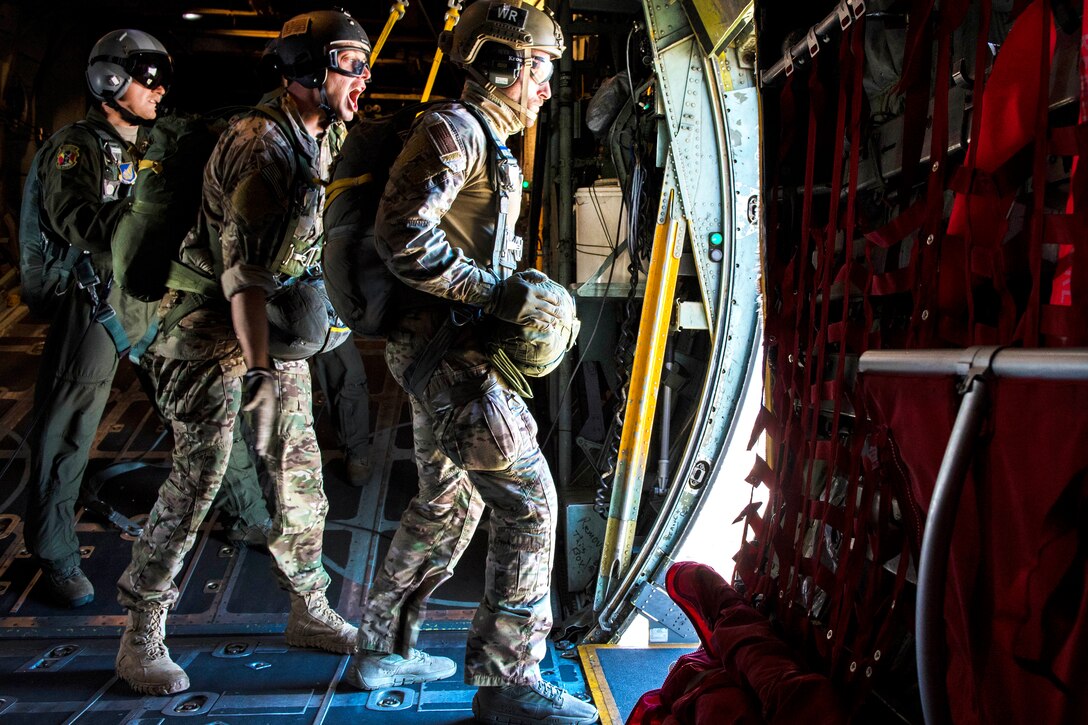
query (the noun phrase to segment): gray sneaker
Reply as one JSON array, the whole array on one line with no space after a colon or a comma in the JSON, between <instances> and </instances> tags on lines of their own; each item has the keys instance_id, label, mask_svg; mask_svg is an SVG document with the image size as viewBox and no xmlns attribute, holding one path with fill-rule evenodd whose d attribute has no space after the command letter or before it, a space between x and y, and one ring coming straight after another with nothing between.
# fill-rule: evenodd
<instances>
[{"instance_id":1,"label":"gray sneaker","mask_svg":"<svg viewBox=\"0 0 1088 725\"><path fill-rule=\"evenodd\" d=\"M510 685L494 687L480 687L472 702L473 714L478 722L496 725L534 725L542 723L557 725L587 725L598 722L598 711L594 706L571 695L561 688L543 680L538 680L531 685L525 686Z\"/></svg>"},{"instance_id":2,"label":"gray sneaker","mask_svg":"<svg viewBox=\"0 0 1088 725\"><path fill-rule=\"evenodd\" d=\"M408 658L395 654L365 652L357 654L353 659L345 678L348 683L362 690L371 690L394 686L418 684L448 678L456 672L456 665L451 659L439 656L432 656L420 650L412 649Z\"/></svg>"},{"instance_id":3,"label":"gray sneaker","mask_svg":"<svg viewBox=\"0 0 1088 725\"><path fill-rule=\"evenodd\" d=\"M82 607L94 600L94 587L78 566L61 572L48 573L46 577L49 586L53 594L66 606L72 608Z\"/></svg>"}]
</instances>

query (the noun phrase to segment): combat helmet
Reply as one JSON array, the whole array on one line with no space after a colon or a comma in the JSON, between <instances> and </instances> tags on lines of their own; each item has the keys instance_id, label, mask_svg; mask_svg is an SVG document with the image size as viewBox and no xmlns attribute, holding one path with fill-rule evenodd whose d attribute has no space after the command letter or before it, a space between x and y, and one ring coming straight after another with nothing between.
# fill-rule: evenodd
<instances>
[{"instance_id":1,"label":"combat helmet","mask_svg":"<svg viewBox=\"0 0 1088 725\"><path fill-rule=\"evenodd\" d=\"M492 356L500 352L526 377L543 377L555 369L575 343L580 329L580 322L577 317L575 303L569 292L556 282L541 275L541 279L534 283L541 286L547 297L558 300L557 308L558 320L543 330L527 325L521 325L496 319L489 319L487 335L487 347Z\"/></svg>"},{"instance_id":2,"label":"combat helmet","mask_svg":"<svg viewBox=\"0 0 1088 725\"><path fill-rule=\"evenodd\" d=\"M100 101L113 102L122 97L134 81L147 88L169 87L173 71L171 57L162 43L148 33L134 29L119 29L106 34L96 42L90 53L86 75L88 86L94 98Z\"/></svg>"},{"instance_id":3,"label":"combat helmet","mask_svg":"<svg viewBox=\"0 0 1088 725\"><path fill-rule=\"evenodd\" d=\"M368 36L361 26L344 10L320 10L308 12L294 17L285 23L272 51L281 74L289 80L298 82L304 87L314 89L322 87L329 71L358 76L365 71L361 68L356 72L345 70L338 61L338 53L349 49L361 51L369 56L372 47Z\"/></svg>"},{"instance_id":4,"label":"combat helmet","mask_svg":"<svg viewBox=\"0 0 1088 725\"><path fill-rule=\"evenodd\" d=\"M480 0L465 9L453 31L442 31L438 45L449 57L453 64L462 68L498 101L511 106L525 125L530 125L536 118L535 112L529 108L527 89L524 85L520 103L494 91L512 86L528 68L537 82L543 84L550 79L553 67L551 62L561 57L565 49L564 35L552 13L537 8L523 0ZM539 63L534 58L534 53L544 54L548 60Z\"/></svg>"},{"instance_id":5,"label":"combat helmet","mask_svg":"<svg viewBox=\"0 0 1088 725\"><path fill-rule=\"evenodd\" d=\"M330 303L322 280L313 278L301 278L273 293L266 302L266 309L269 325L269 354L274 358L282 360L302 360L317 354L329 351L348 341L353 333L338 318Z\"/></svg>"},{"instance_id":6,"label":"combat helmet","mask_svg":"<svg viewBox=\"0 0 1088 725\"><path fill-rule=\"evenodd\" d=\"M555 60L561 57L565 49L564 36L558 23L550 12L541 10L522 0L479 0L464 10L458 23L452 31L443 31L440 37L440 46L454 64L464 68L473 64L485 42L493 42L507 46L525 57L531 49L541 50Z\"/></svg>"}]
</instances>

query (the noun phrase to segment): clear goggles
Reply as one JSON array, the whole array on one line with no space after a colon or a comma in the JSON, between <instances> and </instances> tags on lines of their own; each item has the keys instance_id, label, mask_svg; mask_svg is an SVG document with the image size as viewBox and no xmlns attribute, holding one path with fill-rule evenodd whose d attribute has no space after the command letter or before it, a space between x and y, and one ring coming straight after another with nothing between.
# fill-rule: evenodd
<instances>
[{"instance_id":1,"label":"clear goggles","mask_svg":"<svg viewBox=\"0 0 1088 725\"><path fill-rule=\"evenodd\" d=\"M548 82L552 78L554 71L554 66L551 59L543 56L533 56L526 64L530 69L530 74L533 81L541 85Z\"/></svg>"},{"instance_id":2,"label":"clear goggles","mask_svg":"<svg viewBox=\"0 0 1088 725\"><path fill-rule=\"evenodd\" d=\"M353 77L361 77L370 73L369 53L365 52L358 48L351 47L333 48L329 53L329 69L342 75ZM363 54L364 58L360 59L357 54ZM349 52L355 56L348 56Z\"/></svg>"}]
</instances>

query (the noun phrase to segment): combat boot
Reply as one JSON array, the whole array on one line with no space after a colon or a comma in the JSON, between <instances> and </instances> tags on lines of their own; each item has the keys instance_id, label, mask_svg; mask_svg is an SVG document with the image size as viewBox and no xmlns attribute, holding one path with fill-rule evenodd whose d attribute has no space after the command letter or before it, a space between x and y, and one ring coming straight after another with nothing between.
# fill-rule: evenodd
<instances>
[{"instance_id":1,"label":"combat boot","mask_svg":"<svg viewBox=\"0 0 1088 725\"><path fill-rule=\"evenodd\" d=\"M187 690L191 684L184 670L171 659L164 642L167 607L157 606L145 611L130 610L116 660L116 674L138 693L153 695L165 695Z\"/></svg>"},{"instance_id":2,"label":"combat boot","mask_svg":"<svg viewBox=\"0 0 1088 725\"><path fill-rule=\"evenodd\" d=\"M369 459L365 457L360 457L350 454L346 454L345 459L345 465L347 477L347 481L351 486L359 488L366 486L369 483L371 475L371 465Z\"/></svg>"},{"instance_id":3,"label":"combat boot","mask_svg":"<svg viewBox=\"0 0 1088 725\"><path fill-rule=\"evenodd\" d=\"M271 517L264 521L254 524L246 524L241 519L237 520L227 532L227 540L236 547L243 547L250 546L260 548L267 548L273 525Z\"/></svg>"},{"instance_id":4,"label":"combat boot","mask_svg":"<svg viewBox=\"0 0 1088 725\"><path fill-rule=\"evenodd\" d=\"M320 649L335 653L348 654L354 653L356 646L357 628L349 624L331 608L323 591L317 591L304 594L291 594L291 609L285 634L288 645Z\"/></svg>"},{"instance_id":5,"label":"combat boot","mask_svg":"<svg viewBox=\"0 0 1088 725\"><path fill-rule=\"evenodd\" d=\"M78 566L61 572L52 572L47 575L48 584L54 595L65 605L70 608L75 608L83 606L91 602L94 597L94 587Z\"/></svg>"},{"instance_id":6,"label":"combat boot","mask_svg":"<svg viewBox=\"0 0 1088 725\"><path fill-rule=\"evenodd\" d=\"M594 706L571 695L561 688L542 679L525 686L511 685L479 688L472 702L472 710L477 722L499 725L534 725L540 723L556 725L587 725L598 722L598 712Z\"/></svg>"}]
</instances>

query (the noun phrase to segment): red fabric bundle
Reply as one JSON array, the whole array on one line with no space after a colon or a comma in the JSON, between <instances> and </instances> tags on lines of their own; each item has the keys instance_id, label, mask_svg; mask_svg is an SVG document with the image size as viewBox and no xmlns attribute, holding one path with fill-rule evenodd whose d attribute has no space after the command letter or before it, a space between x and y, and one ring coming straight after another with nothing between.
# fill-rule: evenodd
<instances>
[{"instance_id":1,"label":"red fabric bundle","mask_svg":"<svg viewBox=\"0 0 1088 725\"><path fill-rule=\"evenodd\" d=\"M806 672L786 645L775 635L769 622L751 606L709 566L693 562L678 562L671 567L665 580L668 593L688 616L699 635L703 647L678 659L661 688L644 694L627 720L627 725L729 725L805 723L809 725L829 725L848 722L828 678Z\"/></svg>"}]
</instances>

